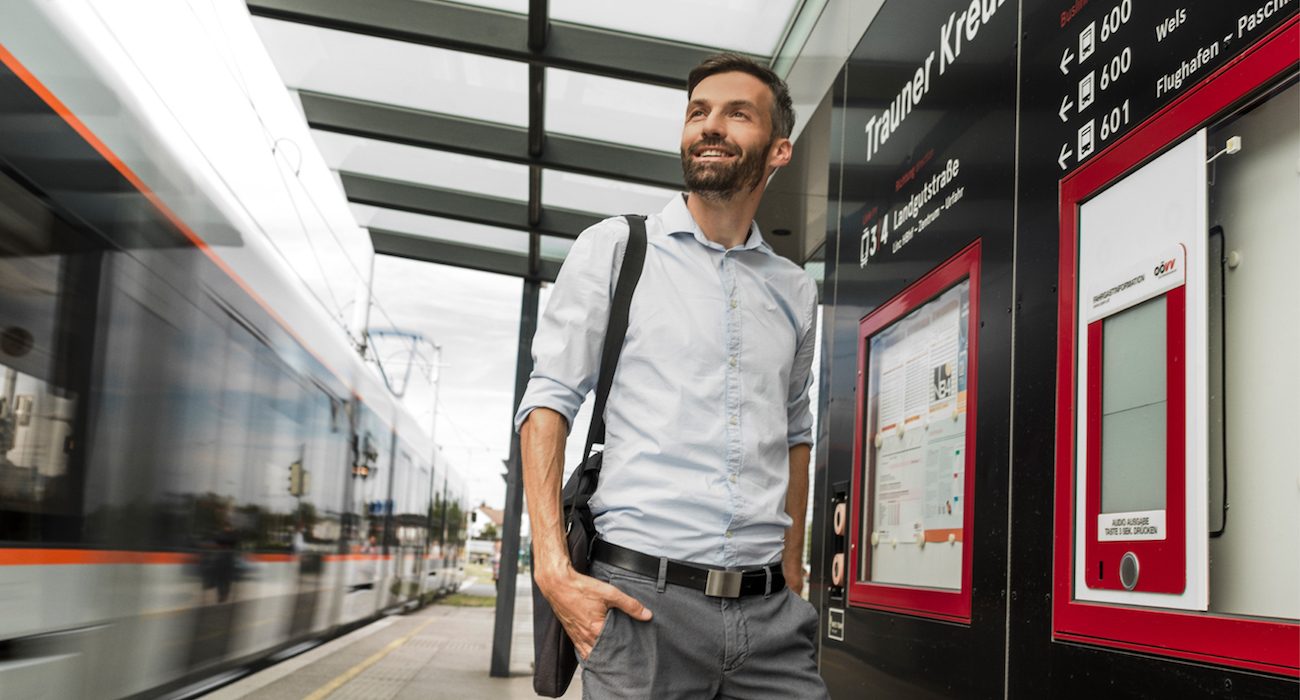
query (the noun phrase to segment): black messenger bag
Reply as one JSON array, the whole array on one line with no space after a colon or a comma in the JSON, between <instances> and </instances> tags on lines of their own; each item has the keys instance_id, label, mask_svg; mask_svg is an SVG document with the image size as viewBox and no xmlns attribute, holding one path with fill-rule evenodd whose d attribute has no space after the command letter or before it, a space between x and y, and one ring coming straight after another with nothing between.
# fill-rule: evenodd
<instances>
[{"instance_id":1,"label":"black messenger bag","mask_svg":"<svg viewBox=\"0 0 1300 700\"><path fill-rule=\"evenodd\" d=\"M613 297L603 346L595 401L584 454L584 461L571 475L562 490L562 507L569 554L575 571L585 575L589 572L591 547L596 535L593 518L588 503L598 484L603 453L591 453L595 444L605 444L604 409L626 333L631 299L642 270L646 249L645 216L625 215L629 225L629 236ZM532 586L535 665L533 679L535 693L547 697L559 697L568 689L578 664L576 648L534 581Z\"/></svg>"}]
</instances>

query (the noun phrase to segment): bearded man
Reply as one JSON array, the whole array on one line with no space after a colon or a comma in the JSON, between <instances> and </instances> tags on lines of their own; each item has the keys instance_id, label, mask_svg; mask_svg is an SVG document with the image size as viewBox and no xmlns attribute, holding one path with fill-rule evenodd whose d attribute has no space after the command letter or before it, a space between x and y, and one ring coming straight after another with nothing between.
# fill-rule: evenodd
<instances>
[{"instance_id":1,"label":"bearded man","mask_svg":"<svg viewBox=\"0 0 1300 700\"><path fill-rule=\"evenodd\" d=\"M559 499L566 435L585 396L597 381L603 335L630 225L622 218L607 219L583 232L568 254L533 342L534 370L517 416L533 541L535 581L574 642L582 664L584 698L826 698L815 660L817 610L800 597L812 422L808 397L814 340L815 285L797 266L772 252L753 220L771 173L791 160L794 111L785 83L767 68L739 55L711 56L690 73L681 148L686 193L673 197L659 214L646 217L647 247L643 270L630 309L628 329L606 407L606 438L601 481L590 503L598 534L590 577L574 571L567 552Z\"/></svg>"}]
</instances>

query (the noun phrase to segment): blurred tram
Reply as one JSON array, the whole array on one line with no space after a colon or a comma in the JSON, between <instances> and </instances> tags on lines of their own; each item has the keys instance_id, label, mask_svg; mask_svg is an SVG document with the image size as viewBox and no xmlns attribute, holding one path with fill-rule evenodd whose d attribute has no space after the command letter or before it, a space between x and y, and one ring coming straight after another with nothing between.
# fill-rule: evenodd
<instances>
[{"instance_id":1,"label":"blurred tram","mask_svg":"<svg viewBox=\"0 0 1300 700\"><path fill-rule=\"evenodd\" d=\"M463 479L435 454L426 434L360 359L334 323L297 287L242 209L175 137L86 38L71 3L5 2L0 42L0 697L124 697L196 693L252 664L292 653L311 642L395 609L420 604L462 582L468 511Z\"/></svg>"}]
</instances>

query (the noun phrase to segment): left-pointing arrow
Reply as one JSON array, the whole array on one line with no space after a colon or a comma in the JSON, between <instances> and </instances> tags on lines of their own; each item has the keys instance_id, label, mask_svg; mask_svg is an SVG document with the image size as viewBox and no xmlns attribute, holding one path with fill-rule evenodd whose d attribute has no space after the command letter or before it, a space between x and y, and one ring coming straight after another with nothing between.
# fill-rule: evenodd
<instances>
[{"instance_id":1,"label":"left-pointing arrow","mask_svg":"<svg viewBox=\"0 0 1300 700\"><path fill-rule=\"evenodd\" d=\"M1058 114L1062 122L1068 122L1068 112L1073 107L1073 103L1070 99L1069 95L1066 95L1063 99Z\"/></svg>"},{"instance_id":2,"label":"left-pointing arrow","mask_svg":"<svg viewBox=\"0 0 1300 700\"><path fill-rule=\"evenodd\" d=\"M1058 157L1058 164L1063 171L1067 168L1066 161L1073 153L1069 148L1068 143L1062 145Z\"/></svg>"},{"instance_id":3,"label":"left-pointing arrow","mask_svg":"<svg viewBox=\"0 0 1300 700\"><path fill-rule=\"evenodd\" d=\"M1068 47L1063 54L1059 66L1059 67L1063 75L1069 75L1069 64L1075 57Z\"/></svg>"}]
</instances>

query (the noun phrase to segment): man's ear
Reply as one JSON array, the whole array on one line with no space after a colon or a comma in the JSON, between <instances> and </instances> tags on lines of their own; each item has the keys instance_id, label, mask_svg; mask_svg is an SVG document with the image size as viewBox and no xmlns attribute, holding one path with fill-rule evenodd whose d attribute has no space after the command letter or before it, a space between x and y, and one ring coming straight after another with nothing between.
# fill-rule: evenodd
<instances>
[{"instance_id":1,"label":"man's ear","mask_svg":"<svg viewBox=\"0 0 1300 700\"><path fill-rule=\"evenodd\" d=\"M783 167L789 164L792 157L793 145L791 141L787 138L781 138L776 141L770 150L767 166L774 169Z\"/></svg>"}]
</instances>

